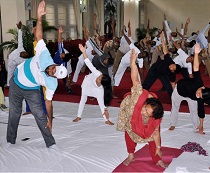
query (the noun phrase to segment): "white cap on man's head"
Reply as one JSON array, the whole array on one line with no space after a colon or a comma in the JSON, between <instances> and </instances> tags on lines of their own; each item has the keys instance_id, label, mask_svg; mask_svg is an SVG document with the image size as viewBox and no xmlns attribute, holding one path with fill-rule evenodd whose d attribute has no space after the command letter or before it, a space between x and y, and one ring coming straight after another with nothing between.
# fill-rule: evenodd
<instances>
[{"instance_id":1,"label":"white cap on man's head","mask_svg":"<svg viewBox=\"0 0 210 173\"><path fill-rule=\"evenodd\" d=\"M66 77L67 75L67 71L66 67L65 67L61 64L60 66L56 66L56 73L53 75L58 78L56 79L62 79Z\"/></svg>"}]
</instances>

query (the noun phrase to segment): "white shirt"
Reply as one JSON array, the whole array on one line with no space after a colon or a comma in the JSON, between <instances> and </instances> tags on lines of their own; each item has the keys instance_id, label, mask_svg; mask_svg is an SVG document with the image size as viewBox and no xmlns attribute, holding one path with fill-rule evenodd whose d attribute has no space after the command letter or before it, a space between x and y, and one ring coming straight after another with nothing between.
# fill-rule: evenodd
<instances>
[{"instance_id":1,"label":"white shirt","mask_svg":"<svg viewBox=\"0 0 210 173\"><path fill-rule=\"evenodd\" d=\"M125 54L130 50L129 45L126 40L124 36L122 38L121 36L119 51L123 53L124 54ZM132 43L134 43L134 41L130 36L129 38Z\"/></svg>"},{"instance_id":2,"label":"white shirt","mask_svg":"<svg viewBox=\"0 0 210 173\"><path fill-rule=\"evenodd\" d=\"M9 86L9 81L12 77L17 66L26 60L27 59L23 59L25 58L20 57L20 53L24 51L25 51L25 50L23 46L22 36L22 32L19 28L18 33L18 48L13 51L9 54L8 61L8 65L7 72L8 70L7 81L7 86Z\"/></svg>"},{"instance_id":3,"label":"white shirt","mask_svg":"<svg viewBox=\"0 0 210 173\"><path fill-rule=\"evenodd\" d=\"M130 51L126 54L129 54L129 57L133 48L134 49L136 54L138 55L141 51L132 43L129 45ZM139 58L141 59L137 58L137 61L139 68L143 68L143 58Z\"/></svg>"},{"instance_id":4,"label":"white shirt","mask_svg":"<svg viewBox=\"0 0 210 173\"><path fill-rule=\"evenodd\" d=\"M46 49L46 45L43 40L42 38L41 40L39 40L35 48L36 52L36 55L32 58L28 59L19 65L17 67L14 74L15 74L14 81L20 88L28 90L35 90L40 89L40 86L45 86L46 88L46 99L48 100L52 100L55 91L58 85L58 83L57 78L52 77L45 74L45 69L49 66L55 64L47 48Z\"/></svg>"},{"instance_id":5,"label":"white shirt","mask_svg":"<svg viewBox=\"0 0 210 173\"><path fill-rule=\"evenodd\" d=\"M188 73L191 74L192 74L192 64L191 63L187 63L186 60L189 56L190 55L187 55L180 47L177 52L179 55L174 58L173 61L176 62L174 63L179 65L183 68L187 68L188 69Z\"/></svg>"},{"instance_id":6,"label":"white shirt","mask_svg":"<svg viewBox=\"0 0 210 173\"><path fill-rule=\"evenodd\" d=\"M95 97L97 100L101 110L101 113L104 114L104 109L107 107L104 104L104 89L102 85L100 86L99 87L96 83L96 79L103 74L95 68L92 64L88 58L87 57L84 61L85 63L92 73L91 73L88 75L86 75L83 81L81 86L82 88L82 93L86 94L88 96Z\"/></svg>"}]
</instances>

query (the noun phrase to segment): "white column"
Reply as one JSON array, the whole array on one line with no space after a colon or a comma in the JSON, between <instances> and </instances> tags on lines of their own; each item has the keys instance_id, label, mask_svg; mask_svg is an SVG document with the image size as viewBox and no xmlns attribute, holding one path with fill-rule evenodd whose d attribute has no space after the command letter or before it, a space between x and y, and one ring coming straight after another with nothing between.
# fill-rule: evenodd
<instances>
[{"instance_id":1,"label":"white column","mask_svg":"<svg viewBox=\"0 0 210 173\"><path fill-rule=\"evenodd\" d=\"M80 1L78 0L73 0L73 2L75 14L76 21L77 29L78 38L82 39L82 14L80 8Z\"/></svg>"}]
</instances>

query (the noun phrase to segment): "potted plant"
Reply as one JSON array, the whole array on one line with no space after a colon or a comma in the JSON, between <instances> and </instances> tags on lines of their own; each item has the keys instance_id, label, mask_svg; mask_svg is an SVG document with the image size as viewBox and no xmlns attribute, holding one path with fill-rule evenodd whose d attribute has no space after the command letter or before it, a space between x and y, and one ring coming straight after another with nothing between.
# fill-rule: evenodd
<instances>
[{"instance_id":1,"label":"potted plant","mask_svg":"<svg viewBox=\"0 0 210 173\"><path fill-rule=\"evenodd\" d=\"M25 25L22 25L23 40L23 44L24 48L30 55L30 57L34 56L34 47L33 49L34 34L31 32L29 27ZM4 50L8 50L9 52L9 53L16 49L18 46L18 33L16 28L12 29L9 29L7 33L12 34L13 36L12 40L8 41L6 41L0 44L0 51ZM53 26L50 26L46 20L42 20L43 33L44 32L49 32L53 30L57 30L58 29ZM33 20L37 21L34 19L33 19Z\"/></svg>"}]
</instances>

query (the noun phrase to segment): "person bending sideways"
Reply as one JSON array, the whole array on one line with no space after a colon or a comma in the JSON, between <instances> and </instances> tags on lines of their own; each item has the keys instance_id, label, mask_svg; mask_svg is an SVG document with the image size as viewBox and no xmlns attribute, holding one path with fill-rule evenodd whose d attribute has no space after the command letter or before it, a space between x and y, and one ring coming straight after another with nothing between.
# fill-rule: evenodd
<instances>
[{"instance_id":1,"label":"person bending sideways","mask_svg":"<svg viewBox=\"0 0 210 173\"><path fill-rule=\"evenodd\" d=\"M154 164L158 165L166 169L167 164L163 162L161 158L162 154L161 149L160 122L161 123L164 112L163 107L161 103L157 98L155 94L148 91L142 88L141 84L138 79L138 75L136 63L137 54L133 48L130 57L131 77L133 85L131 89L131 94L127 94L127 95L123 100L120 106L120 110L118 116L117 126L117 130L125 132L125 140L128 152L128 156L123 163L127 166L132 162L135 161L134 154L137 143L148 142L149 144L149 150Z\"/></svg>"},{"instance_id":2,"label":"person bending sideways","mask_svg":"<svg viewBox=\"0 0 210 173\"><path fill-rule=\"evenodd\" d=\"M36 46L36 55L17 66L13 76L10 80L9 99L9 105L10 105L8 122L7 131L7 141L9 145L16 143L17 133L19 123L22 111L22 102L24 98L28 102L29 106L43 137L47 147L55 146L55 141L52 135L52 122L53 118L52 99L55 91L58 85L57 79L61 79L66 77L67 71L65 67L55 64L45 44L43 39L42 22L42 16L46 14L45 7L45 2L46 1L42 0L38 6L37 15L36 33L35 35L38 42ZM42 106L41 95L40 90L40 86L46 86L46 102L47 115L44 114Z\"/></svg>"},{"instance_id":3,"label":"person bending sideways","mask_svg":"<svg viewBox=\"0 0 210 173\"><path fill-rule=\"evenodd\" d=\"M210 104L210 88L205 87L201 78L199 68L199 63L198 54L200 53L201 49L199 43L195 44L195 50L193 68L193 74L194 78L184 79L179 80L172 94L172 108L170 117L170 121L171 127L168 129L173 131L178 120L178 113L181 101L183 100L187 100L189 106L191 118L193 123L193 128L194 132L197 128L200 134L205 134L204 131L203 124L205 116L205 113L204 104ZM197 119L197 115L198 115L200 123L199 123Z\"/></svg>"},{"instance_id":4,"label":"person bending sideways","mask_svg":"<svg viewBox=\"0 0 210 173\"><path fill-rule=\"evenodd\" d=\"M107 107L109 104L112 98L112 94L111 79L108 75L105 75L103 74L94 67L88 58L86 51L86 48L79 44L79 48L82 53L83 53L84 61L85 63L92 73L91 73L85 77L83 81L81 86L82 88L82 92L81 99L79 105L78 111L77 118L72 121L75 122L79 122L77 121L81 120L81 116L88 96L96 98L100 107L101 111L102 114L106 124L110 125L114 125L109 119L109 113Z\"/></svg>"},{"instance_id":5,"label":"person bending sideways","mask_svg":"<svg viewBox=\"0 0 210 173\"><path fill-rule=\"evenodd\" d=\"M166 46L166 44L164 40L164 34L162 31L161 36L160 34L163 50L164 56L164 60L161 60L153 64L148 71L148 72L144 81L142 84L143 88L147 90L151 90L150 89L157 79L160 79L161 82L168 93L169 96L171 97L173 90L174 86L175 88L176 73L175 73L180 67L179 65L175 64L175 63L170 56L169 52Z\"/></svg>"}]
</instances>

